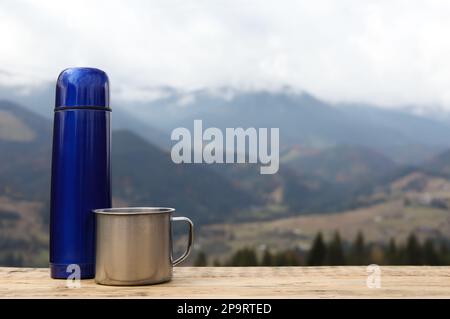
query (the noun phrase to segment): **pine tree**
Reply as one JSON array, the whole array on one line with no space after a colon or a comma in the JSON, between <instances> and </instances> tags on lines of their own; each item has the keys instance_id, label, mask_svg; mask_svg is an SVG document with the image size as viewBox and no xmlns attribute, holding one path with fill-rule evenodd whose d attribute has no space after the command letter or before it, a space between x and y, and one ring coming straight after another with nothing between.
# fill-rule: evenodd
<instances>
[{"instance_id":1,"label":"pine tree","mask_svg":"<svg viewBox=\"0 0 450 319\"><path fill-rule=\"evenodd\" d=\"M229 263L230 266L258 266L258 263L255 251L253 249L249 248L244 248L242 249L237 251L232 257L230 262Z\"/></svg>"},{"instance_id":2,"label":"pine tree","mask_svg":"<svg viewBox=\"0 0 450 319\"><path fill-rule=\"evenodd\" d=\"M388 245L386 256L387 254L387 263L391 265L397 265L399 262L398 252L396 243L394 238L391 238L389 242L389 247Z\"/></svg>"},{"instance_id":3,"label":"pine tree","mask_svg":"<svg viewBox=\"0 0 450 319\"><path fill-rule=\"evenodd\" d=\"M439 265L441 264L439 256L436 251L432 240L431 239L427 239L423 246L423 263L426 265Z\"/></svg>"},{"instance_id":4,"label":"pine tree","mask_svg":"<svg viewBox=\"0 0 450 319\"><path fill-rule=\"evenodd\" d=\"M409 265L421 265L422 263L421 249L420 244L417 239L414 233L410 234L407 241L406 250L406 263Z\"/></svg>"},{"instance_id":5,"label":"pine tree","mask_svg":"<svg viewBox=\"0 0 450 319\"><path fill-rule=\"evenodd\" d=\"M441 261L442 265L449 265L450 263L450 256L449 252L448 245L445 241L442 240L440 243L439 248L439 254Z\"/></svg>"},{"instance_id":6,"label":"pine tree","mask_svg":"<svg viewBox=\"0 0 450 319\"><path fill-rule=\"evenodd\" d=\"M282 251L276 253L273 259L273 265L276 266L286 266L288 262L286 257L286 253Z\"/></svg>"},{"instance_id":7,"label":"pine tree","mask_svg":"<svg viewBox=\"0 0 450 319\"><path fill-rule=\"evenodd\" d=\"M273 257L272 255L268 249L266 249L263 256L261 263L262 266L272 266L273 264Z\"/></svg>"},{"instance_id":8,"label":"pine tree","mask_svg":"<svg viewBox=\"0 0 450 319\"><path fill-rule=\"evenodd\" d=\"M342 246L341 239L339 234L340 233L336 231L332 240L328 245L326 261L327 265L345 265L345 259Z\"/></svg>"},{"instance_id":9,"label":"pine tree","mask_svg":"<svg viewBox=\"0 0 450 319\"><path fill-rule=\"evenodd\" d=\"M351 257L350 262L355 265L361 265L368 264L367 259L367 254L365 244L364 237L361 231L359 231L353 243L351 253Z\"/></svg>"},{"instance_id":10,"label":"pine tree","mask_svg":"<svg viewBox=\"0 0 450 319\"><path fill-rule=\"evenodd\" d=\"M307 261L307 265L312 266L319 266L324 265L327 252L325 244L323 240L323 237L321 232L319 232L316 236L315 238L308 254Z\"/></svg>"},{"instance_id":11,"label":"pine tree","mask_svg":"<svg viewBox=\"0 0 450 319\"><path fill-rule=\"evenodd\" d=\"M199 252L194 263L194 266L203 267L207 265L207 258L205 253L201 251L202 252Z\"/></svg>"}]
</instances>

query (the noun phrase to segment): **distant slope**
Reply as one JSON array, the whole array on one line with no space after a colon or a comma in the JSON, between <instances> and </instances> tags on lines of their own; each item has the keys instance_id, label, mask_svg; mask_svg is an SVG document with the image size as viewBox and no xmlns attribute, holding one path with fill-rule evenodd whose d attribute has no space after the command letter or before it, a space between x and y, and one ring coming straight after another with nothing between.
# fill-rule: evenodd
<instances>
[{"instance_id":1,"label":"distant slope","mask_svg":"<svg viewBox=\"0 0 450 319\"><path fill-rule=\"evenodd\" d=\"M169 154L129 131L113 132L112 146L113 184L114 196L131 205L154 205L175 206L185 214L190 214L199 223L224 220L230 218L237 209L244 209L259 203L256 197L234 185L207 167L193 165L189 166L177 165L172 162ZM0 195L19 200L35 200L43 203L43 208L48 209L50 189L52 122L12 102L2 101L0 105L0 113L8 122L8 131L0 133ZM48 210L41 212L46 215L43 219L48 219Z\"/></svg>"},{"instance_id":2,"label":"distant slope","mask_svg":"<svg viewBox=\"0 0 450 319\"><path fill-rule=\"evenodd\" d=\"M393 161L381 154L366 147L358 146L343 145L325 149L314 153L305 155L299 154L297 158L291 157L286 164L298 172L311 175L331 182L340 183L348 183L375 182L379 179L391 173L398 167Z\"/></svg>"},{"instance_id":3,"label":"distant slope","mask_svg":"<svg viewBox=\"0 0 450 319\"><path fill-rule=\"evenodd\" d=\"M183 92L171 87L151 88L158 91L160 98L147 102L134 101L130 102L113 100L113 128L131 130L154 144L165 148L170 147L169 133L175 128L182 126L191 128L194 119L202 119L205 126L230 127L242 126L247 127L279 127L281 135L281 148L286 149L298 145L316 148L324 148L343 144L364 146L378 151L401 164L417 164L450 147L450 124L445 121L434 120L429 116L418 116L402 110L383 109L375 106L350 103L331 104L307 93L295 93L288 90L281 90L277 92L259 91L241 91L226 87L214 90L207 89ZM0 85L0 98L5 97L18 101L35 111L51 119L54 100L54 87L52 83L33 90L31 94L25 95Z\"/></svg>"},{"instance_id":4,"label":"distant slope","mask_svg":"<svg viewBox=\"0 0 450 319\"><path fill-rule=\"evenodd\" d=\"M450 177L450 150L447 150L433 157L427 161L424 162L421 167L426 171L436 174L440 174L447 177Z\"/></svg>"},{"instance_id":5,"label":"distant slope","mask_svg":"<svg viewBox=\"0 0 450 319\"><path fill-rule=\"evenodd\" d=\"M51 135L52 127L50 121L14 103L6 101L0 101L0 115L2 119L8 121L7 128L7 132L0 133L0 195L5 194L18 198L29 200L47 200L49 192L49 174L51 163Z\"/></svg>"},{"instance_id":6,"label":"distant slope","mask_svg":"<svg viewBox=\"0 0 450 319\"><path fill-rule=\"evenodd\" d=\"M170 138L170 135L146 123L139 118L135 116L129 112L120 107L113 108L112 117L112 130L128 130L143 138L162 149L169 150L172 142Z\"/></svg>"},{"instance_id":7,"label":"distant slope","mask_svg":"<svg viewBox=\"0 0 450 319\"><path fill-rule=\"evenodd\" d=\"M112 130L129 130L146 139L152 143L164 149L168 149L171 143L170 136L162 130L157 129L144 120L139 112L131 112L129 110L133 111L134 105L128 105L128 108L124 108L117 100L112 97ZM10 103L9 101L14 101L14 104L21 105L26 110L28 110L41 117L51 121L53 119L55 98L55 87L54 83L45 83L30 90L29 94L24 94L8 87L2 87L0 84L0 100ZM144 110L147 114L150 110Z\"/></svg>"},{"instance_id":8,"label":"distant slope","mask_svg":"<svg viewBox=\"0 0 450 319\"><path fill-rule=\"evenodd\" d=\"M230 127L275 127L280 128L282 146L299 144L316 147L326 147L338 144L358 144L370 146L379 146L397 141L401 143L407 141L393 129L379 131L376 126L355 122L343 112L308 94L300 94L260 92L237 92L233 98L229 100L210 95L200 91L195 97L193 104L185 107L180 107L169 100L156 103L151 109L157 113L165 109L169 112L178 109L178 116L165 119L165 127L172 128L178 126L192 127L193 119L202 119L205 126L213 126L221 128ZM152 122L151 116L147 119Z\"/></svg>"},{"instance_id":9,"label":"distant slope","mask_svg":"<svg viewBox=\"0 0 450 319\"><path fill-rule=\"evenodd\" d=\"M424 116L418 116L405 111L379 108L369 105L341 104L338 108L355 122L364 123L378 127L380 132L387 130L394 130L408 142L392 141L396 143L387 143L380 149L388 156L400 163L414 164L418 164L429 159L440 152L449 147L449 123L444 121L440 121Z\"/></svg>"},{"instance_id":10,"label":"distant slope","mask_svg":"<svg viewBox=\"0 0 450 319\"><path fill-rule=\"evenodd\" d=\"M113 167L113 195L121 201L129 205L148 206L168 206L178 208L180 214L188 215L200 223L228 220L237 212L257 203L256 198L249 193L235 186L220 175L215 173L205 166L197 165L178 165L173 163L169 154L153 146L142 138L128 131L115 131L113 135L112 161Z\"/></svg>"},{"instance_id":11,"label":"distant slope","mask_svg":"<svg viewBox=\"0 0 450 319\"><path fill-rule=\"evenodd\" d=\"M254 193L264 200L267 206L261 210L266 212L254 214L246 213L242 218L275 218L288 215L301 214L322 213L332 211L345 210L356 207L370 204L365 198L372 193L375 188L389 183L399 177L410 172L407 168L397 164L383 155L366 147L345 145L311 151L295 148L282 155L279 173L275 175L260 175L258 165L234 164L227 164L212 166L217 172L245 189ZM272 207L273 212L268 212L267 207Z\"/></svg>"},{"instance_id":12,"label":"distant slope","mask_svg":"<svg viewBox=\"0 0 450 319\"><path fill-rule=\"evenodd\" d=\"M14 103L7 101L0 101L0 265L9 266L38 266L42 267L48 265L48 202L50 186L51 122L44 118Z\"/></svg>"},{"instance_id":13,"label":"distant slope","mask_svg":"<svg viewBox=\"0 0 450 319\"><path fill-rule=\"evenodd\" d=\"M19 135L23 134L20 131L24 129L32 133L32 137L24 142L37 142L37 143L45 141L51 135L52 129L51 122L46 118L16 103L6 100L0 100L0 110L3 116L6 114L10 116L9 120L13 119L13 123L10 121L7 122L4 118L0 121L6 121L2 124L8 125L10 136ZM17 139L8 139L2 134L0 134L0 141L7 141L9 140L21 142ZM14 124L18 124L15 128Z\"/></svg>"},{"instance_id":14,"label":"distant slope","mask_svg":"<svg viewBox=\"0 0 450 319\"><path fill-rule=\"evenodd\" d=\"M376 150L401 163L416 164L425 159L450 146L450 141L445 137L450 135L450 125L443 122L397 110L385 110L369 106L357 106L349 104L335 106L306 93L299 94L286 91L275 92L257 91L240 91L223 89L222 95L205 90L184 93L180 93L175 90L166 90L162 98L151 102L134 105L133 110L153 126L168 132L179 126L192 128L194 119L203 119L204 128L214 126L219 128L234 127L280 127L281 140L280 145L283 150L299 145L303 147L322 148L344 145L364 146Z\"/></svg>"},{"instance_id":15,"label":"distant slope","mask_svg":"<svg viewBox=\"0 0 450 319\"><path fill-rule=\"evenodd\" d=\"M231 252L244 247L266 247L273 251L292 249L309 249L318 231L322 232L326 240L331 239L335 232L339 231L343 241L348 243L353 241L359 231L363 232L366 242L375 242L387 245L392 237L398 242L404 242L409 234L414 233L422 240L426 238L433 238L438 242L447 238L450 231L450 220L446 209L407 204L401 200L393 200L368 207L337 213L290 217L271 221L209 225L202 228L202 236L197 243L200 250L205 252L212 260L223 257L228 257Z\"/></svg>"},{"instance_id":16,"label":"distant slope","mask_svg":"<svg viewBox=\"0 0 450 319\"><path fill-rule=\"evenodd\" d=\"M448 145L449 141L448 135L450 131L450 126L446 123L442 121L438 121L425 116L420 116L409 113L405 111L379 108L371 105L341 104L338 109L346 114L352 121L370 124L378 127L381 134L383 130L393 130L406 139L417 144L432 145Z\"/></svg>"}]
</instances>

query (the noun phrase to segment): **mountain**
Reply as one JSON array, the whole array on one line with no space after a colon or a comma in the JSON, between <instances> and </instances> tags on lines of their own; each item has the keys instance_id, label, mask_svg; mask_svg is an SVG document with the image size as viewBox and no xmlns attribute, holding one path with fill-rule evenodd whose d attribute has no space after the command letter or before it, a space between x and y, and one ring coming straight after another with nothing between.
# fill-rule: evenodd
<instances>
[{"instance_id":1,"label":"mountain","mask_svg":"<svg viewBox=\"0 0 450 319\"><path fill-rule=\"evenodd\" d=\"M202 119L204 127L218 127L222 129L229 127L276 127L280 128L280 146L284 150L297 146L320 149L342 145L364 146L377 151L403 164L417 164L450 146L450 141L444 137L450 135L450 124L440 121L399 110L385 110L368 105L344 104L330 104L306 93L295 93L288 91L273 92L263 91L241 91L226 89L220 91L201 90L190 92L179 92L173 89L165 88L160 98L147 103L135 103L132 109L143 120L155 127L169 134L175 127L186 127L192 129L194 119Z\"/></svg>"},{"instance_id":2,"label":"mountain","mask_svg":"<svg viewBox=\"0 0 450 319\"><path fill-rule=\"evenodd\" d=\"M402 149L407 153L415 144L422 158L432 157L434 151L426 151L426 147L448 148L445 138L437 138L437 134L446 134L447 127L413 118L395 115L393 121L383 120L390 115L383 112L372 118L364 113L352 112L328 104L306 94L297 94L258 92L239 92L230 97L201 92L181 103L185 97L169 90L166 98L162 98L149 105L115 107L113 114L114 131L112 139L113 193L115 206L175 206L180 214L191 216L196 224L256 222L264 220L269 221L296 216L351 211L385 203L403 202L405 216L418 207L437 209L440 217L450 205L450 198L446 197L450 172L450 152L444 152L426 161L424 166L409 166L392 160L386 155L388 149ZM48 237L48 200L50 187L51 119L37 114L30 105L26 108L8 101L0 101L0 263L5 260L9 264L41 265L46 260ZM174 165L167 150L171 144L169 137L172 128L182 126L191 128L193 119L204 119L204 127L281 127L281 161L279 173L272 175L260 175L259 164L222 164L218 165L198 164ZM409 132L404 123L410 123L412 128ZM394 219L395 212L385 215ZM436 130L425 134L421 130ZM403 123L396 127L395 121Z\"/></svg>"},{"instance_id":3,"label":"mountain","mask_svg":"<svg viewBox=\"0 0 450 319\"><path fill-rule=\"evenodd\" d=\"M289 158L285 163L297 171L304 174L309 174L328 181L343 184L348 183L375 182L384 176L391 174L398 166L395 162L383 155L366 147L360 146L342 145L321 150L304 155L300 151L295 155L291 153L285 156Z\"/></svg>"},{"instance_id":4,"label":"mountain","mask_svg":"<svg viewBox=\"0 0 450 319\"><path fill-rule=\"evenodd\" d=\"M423 167L407 167L396 165L377 154L372 154L374 158L379 158L370 166L374 169L379 169L389 174L382 178L373 172L376 183L364 191L360 189L367 183L355 182L348 184L346 178L338 182L342 185L329 193L315 180L321 194L320 199L314 191L304 198L298 199L298 205L314 204L313 197L324 207L335 199L335 210L320 210L321 214L297 214L289 216L282 215L275 219L259 220L250 219L243 222L207 225L201 229L203 236L197 241L198 249L206 253L210 259L228 259L232 252L244 247L266 247L273 251L279 251L287 248L298 249L308 249L319 231L327 238L331 238L337 230L345 242L353 241L358 232L362 232L367 242L387 245L392 238L398 243L404 243L412 232L423 242L428 238L440 243L449 242L450 221L449 217L450 201L450 151L445 151L427 162ZM357 163L369 165L371 157L365 159L364 153L371 154L370 150L354 150L343 147L338 150L335 155L327 150L313 154L305 152L311 157L308 161L313 174L318 170L319 175L328 175L333 176L340 171L340 160L349 159L349 168L354 158L351 154L359 154ZM285 198L285 202L291 202L299 186L295 186L299 179L290 174L293 183L286 187L292 198ZM359 188L353 195L349 196L349 188L352 184L354 189ZM289 159L294 161L293 155L289 153ZM350 206L352 198L356 205ZM332 166L336 170L327 170ZM300 197L306 192L299 192ZM338 161L334 162L334 156ZM349 174L355 177L359 175ZM226 240L227 245L222 244Z\"/></svg>"},{"instance_id":5,"label":"mountain","mask_svg":"<svg viewBox=\"0 0 450 319\"><path fill-rule=\"evenodd\" d=\"M51 137L52 127L48 119L16 103L6 100L0 100L0 110L1 114L0 121L0 141L22 142L33 144L40 144L47 140L50 135Z\"/></svg>"},{"instance_id":6,"label":"mountain","mask_svg":"<svg viewBox=\"0 0 450 319\"><path fill-rule=\"evenodd\" d=\"M48 203L50 184L49 174L50 168L51 123L46 119L11 102L5 101L0 101L0 264L8 266L15 266L28 265L43 266L48 264L47 254L48 250Z\"/></svg>"},{"instance_id":7,"label":"mountain","mask_svg":"<svg viewBox=\"0 0 450 319\"><path fill-rule=\"evenodd\" d=\"M25 110L29 110L34 114L51 121L53 119L55 98L55 88L53 84L47 83L32 89L20 90L16 90L6 87L0 86L0 101L4 101L11 104L10 100L15 101L14 104L23 106ZM112 105L112 121L111 125L113 130L129 130L146 139L157 146L164 149L169 149L171 141L170 137L167 133L148 124L148 121L142 120L142 116L137 112L133 112L134 108L132 104L125 108L119 103L116 104L113 98Z\"/></svg>"},{"instance_id":8,"label":"mountain","mask_svg":"<svg viewBox=\"0 0 450 319\"><path fill-rule=\"evenodd\" d=\"M52 126L50 121L14 103L0 100L0 194L6 194L15 198L28 199L47 200L50 183L49 175L51 160L51 138Z\"/></svg>"},{"instance_id":9,"label":"mountain","mask_svg":"<svg viewBox=\"0 0 450 319\"><path fill-rule=\"evenodd\" d=\"M112 137L113 145L112 149L113 195L119 202L133 206L168 206L177 208L181 214L189 216L198 223L209 223L215 221L222 221L230 219L233 215L258 203L255 197L248 192L234 185L220 175L212 171L206 166L191 164L183 165L173 164L169 154L150 144L144 139L129 131L115 131Z\"/></svg>"},{"instance_id":10,"label":"mountain","mask_svg":"<svg viewBox=\"0 0 450 319\"><path fill-rule=\"evenodd\" d=\"M400 110L384 109L370 105L340 104L339 109L346 113L349 118L356 122L367 123L378 127L380 131L387 130L394 130L406 140L406 142L386 144L382 147L382 151L391 158L400 163L413 164L419 164L429 159L449 147L449 141L447 137L449 133L449 122L441 121L425 116L419 116Z\"/></svg>"},{"instance_id":11,"label":"mountain","mask_svg":"<svg viewBox=\"0 0 450 319\"><path fill-rule=\"evenodd\" d=\"M399 110L385 109L369 105L345 104L341 104L337 107L348 116L352 120L356 122L367 123L371 125L377 126L380 131L387 130L392 130L396 132L408 141L413 141L418 144L425 145L448 145L448 140L449 126L446 122L437 120L424 116L419 116Z\"/></svg>"},{"instance_id":12,"label":"mountain","mask_svg":"<svg viewBox=\"0 0 450 319\"><path fill-rule=\"evenodd\" d=\"M17 104L6 101L0 101L0 265L9 266L48 266L48 235L50 182L52 126L51 121ZM173 165L168 153L129 131L118 131L113 133L112 141L113 191L114 202L119 205L147 206L152 205L177 207L178 213L191 217L197 225L228 220L241 211L248 209L252 205L259 205L259 200L249 193L241 189L207 167Z\"/></svg>"},{"instance_id":13,"label":"mountain","mask_svg":"<svg viewBox=\"0 0 450 319\"><path fill-rule=\"evenodd\" d=\"M448 178L450 178L450 149L449 149L445 151L444 151L424 162L421 166L421 168L425 171L438 175L444 176Z\"/></svg>"},{"instance_id":14,"label":"mountain","mask_svg":"<svg viewBox=\"0 0 450 319\"><path fill-rule=\"evenodd\" d=\"M171 146L171 140L169 134L166 133L149 125L143 121L138 117L120 107L118 107L113 109L112 116L112 130L128 130L145 139L156 146L160 148L165 150L169 150Z\"/></svg>"},{"instance_id":15,"label":"mountain","mask_svg":"<svg viewBox=\"0 0 450 319\"><path fill-rule=\"evenodd\" d=\"M169 205L181 207L185 213L195 217L199 223L207 223L233 219L270 218L305 213L315 213L349 208L359 204L354 198L373 185L368 183L392 169L396 164L379 154L366 148L353 146L342 146L312 152L310 155L297 158L291 154L289 161L283 161L278 175L260 175L258 165L235 164L211 165L174 165L167 152L128 130L113 132L112 162L113 166L113 194L117 204L124 205ZM36 199L48 204L51 144L51 121L10 102L2 102L2 111L8 116L9 130L9 141L2 141L2 151L0 176L5 193L25 199ZM14 140L23 138L23 132L29 130L33 135L33 139L24 141ZM131 116L125 119L131 122L135 119Z\"/></svg>"},{"instance_id":16,"label":"mountain","mask_svg":"<svg viewBox=\"0 0 450 319\"><path fill-rule=\"evenodd\" d=\"M392 110L364 104L348 103L331 104L305 92L294 92L286 88L277 92L263 91L243 91L225 87L213 90L207 89L188 91L181 91L171 87L155 87L148 90L152 98L149 102L135 101L129 102L112 97L113 117L113 129L128 129L166 150L170 145L170 134L174 128L181 127L192 128L194 119L202 119L205 127L276 127L280 128L280 146L284 151L296 146L320 149L342 145L363 146L374 150L401 164L419 164L450 147L450 141L445 137L450 135L450 122L434 119L430 116L417 116L406 109ZM54 85L47 84L29 91L25 94L16 90L0 87L0 98L5 97L18 101L40 114L51 118L54 101Z\"/></svg>"},{"instance_id":17,"label":"mountain","mask_svg":"<svg viewBox=\"0 0 450 319\"><path fill-rule=\"evenodd\" d=\"M362 144L375 145L395 140L396 133L392 131L379 132L376 128L371 125L367 126L363 123L356 123L347 117L345 113L305 93L297 94L263 92L238 92L230 99L226 99L200 91L194 94L194 102L187 106L179 106L176 101L169 99L155 102L147 109L151 110L151 116L147 116L147 120L156 125L160 123L169 130L178 126L192 127L193 119L202 119L205 127L212 126L221 128L232 127L276 127L280 128L281 144L298 144L306 146L323 147L344 143L349 144ZM162 110L170 114L177 113L177 116L169 116L162 120L157 116ZM153 123L152 118L157 120ZM146 116L144 111L142 116Z\"/></svg>"},{"instance_id":18,"label":"mountain","mask_svg":"<svg viewBox=\"0 0 450 319\"><path fill-rule=\"evenodd\" d=\"M366 147L346 145L342 145L323 149L309 149L294 147L281 155L280 171L274 175L261 175L257 166L242 164L224 164L211 166L215 171L244 189L255 194L264 201L265 207L256 212L248 212L240 217L245 220L256 219L272 219L290 215L313 214L350 209L356 207L371 204L365 199L378 185L384 185L397 178L409 173L409 168L402 165L397 164L382 154Z\"/></svg>"},{"instance_id":19,"label":"mountain","mask_svg":"<svg viewBox=\"0 0 450 319\"><path fill-rule=\"evenodd\" d=\"M51 83L42 83L41 85L29 87L20 86L16 87L4 86L0 85L0 100L9 101L13 101L17 104L22 106L36 114L46 118L52 118L55 100L55 84Z\"/></svg>"},{"instance_id":20,"label":"mountain","mask_svg":"<svg viewBox=\"0 0 450 319\"><path fill-rule=\"evenodd\" d=\"M236 186L206 166L188 165L177 165L172 162L170 154L130 131L113 131L112 141L113 195L120 203L138 206L176 206L184 213L191 216L200 224L229 218L238 211L259 203L256 197ZM11 102L0 101L0 123L5 122L0 131L0 194L17 199L42 201L48 209L50 185L51 149L51 121ZM42 213L48 215L48 210Z\"/></svg>"}]
</instances>

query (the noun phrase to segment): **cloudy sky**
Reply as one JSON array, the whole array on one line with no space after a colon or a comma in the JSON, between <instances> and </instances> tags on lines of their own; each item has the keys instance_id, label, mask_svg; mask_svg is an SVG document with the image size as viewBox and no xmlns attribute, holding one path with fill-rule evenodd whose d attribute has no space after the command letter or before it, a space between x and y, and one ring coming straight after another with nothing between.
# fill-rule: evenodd
<instances>
[{"instance_id":1,"label":"cloudy sky","mask_svg":"<svg viewBox=\"0 0 450 319\"><path fill-rule=\"evenodd\" d=\"M60 70L72 66L94 66L104 69L109 75L116 95L129 100L151 99L155 87L166 85L183 90L229 86L241 89L266 89L275 90L288 86L295 90L304 90L330 101L353 101L373 103L389 106L409 104L450 107L450 1L411 0L399 1L395 0L283 1L218 1L129 1L17 1L1 0L0 8L0 85L31 88L54 81Z\"/></svg>"}]
</instances>

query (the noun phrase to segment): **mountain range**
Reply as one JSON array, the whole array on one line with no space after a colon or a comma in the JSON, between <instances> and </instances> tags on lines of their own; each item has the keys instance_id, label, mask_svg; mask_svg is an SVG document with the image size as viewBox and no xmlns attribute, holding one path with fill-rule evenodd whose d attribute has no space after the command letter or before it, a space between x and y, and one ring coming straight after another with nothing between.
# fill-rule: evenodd
<instances>
[{"instance_id":1,"label":"mountain range","mask_svg":"<svg viewBox=\"0 0 450 319\"><path fill-rule=\"evenodd\" d=\"M138 206L170 206L183 207L184 213L188 214L201 222L216 221L227 216L240 206L247 207L258 201L253 196L240 189L217 173L204 166L187 165L181 166L173 163L168 152L156 146L129 130L114 130L112 135L113 145L112 149L113 195L114 200L123 204ZM48 202L51 158L51 121L12 102L0 101L0 115L9 120L8 129L0 131L0 180L3 191L0 195L11 196L18 199L35 199Z\"/></svg>"},{"instance_id":2,"label":"mountain range","mask_svg":"<svg viewBox=\"0 0 450 319\"><path fill-rule=\"evenodd\" d=\"M153 99L147 102L137 101L117 101L112 95L113 119L113 129L127 129L146 139L152 143L167 150L171 147L170 134L174 128L185 127L192 129L194 119L202 119L205 127L256 127L280 127L280 145L283 151L288 151L294 146L300 146L304 149L321 149L343 145L363 146L376 151L401 164L418 164L434 156L450 147L450 141L447 137L450 133L450 117L441 115L439 119L433 114L416 115L407 109L385 109L372 105L353 103L344 103L334 104L319 99L305 92L293 92L289 90L275 92L263 91L241 91L229 88L210 90L181 91L170 87L158 87L151 90L158 92ZM0 86L0 99L11 100L51 120L54 101L54 86L44 85L25 93Z\"/></svg>"},{"instance_id":3,"label":"mountain range","mask_svg":"<svg viewBox=\"0 0 450 319\"><path fill-rule=\"evenodd\" d=\"M423 203L422 194L433 194L433 206L442 202L442 194L433 188L443 178L450 178L450 126L446 122L402 112L361 105L332 105L305 93L295 94L291 92L231 92L227 94L202 91L182 93L167 88L166 94L151 103L126 104L113 106L113 134L112 138L113 196L115 206L175 206L182 215L190 216L198 226L204 225L278 220L296 216L355 210L396 200L399 192L414 202ZM0 260L17 265L19 256L25 264L41 265L47 250L48 231L52 121L51 101L44 105L46 94L41 94L38 105L28 104L23 106L9 100L0 100L0 247L4 247ZM170 132L177 127L192 128L194 119L202 119L205 127L280 127L281 160L279 173L272 175L260 175L259 165L241 164L174 164L170 157ZM12 251L20 251L20 256L5 254ZM30 252L30 239L36 244Z\"/></svg>"}]
</instances>

